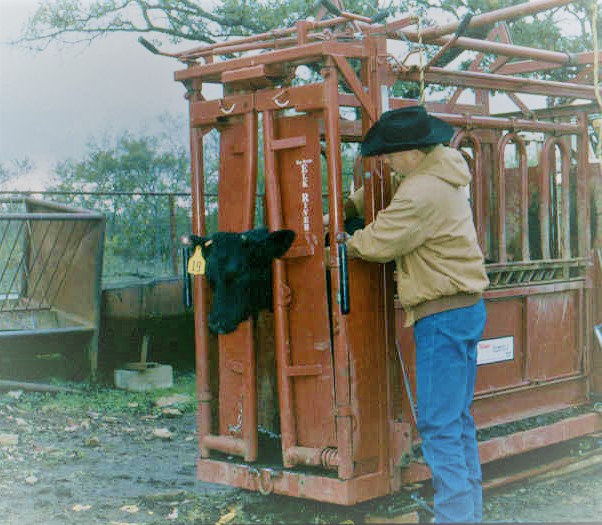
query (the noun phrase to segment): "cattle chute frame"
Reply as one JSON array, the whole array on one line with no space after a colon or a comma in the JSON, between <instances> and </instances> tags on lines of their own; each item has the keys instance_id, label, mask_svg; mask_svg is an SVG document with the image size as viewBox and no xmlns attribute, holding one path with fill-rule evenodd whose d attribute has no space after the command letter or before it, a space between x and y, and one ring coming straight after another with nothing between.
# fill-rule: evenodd
<instances>
[{"instance_id":1,"label":"cattle chute frame","mask_svg":"<svg viewBox=\"0 0 602 525\"><path fill-rule=\"evenodd\" d=\"M199 476L202 480L348 505L396 491L404 484L429 477L427 468L415 457L417 436L394 345L399 340L411 385L415 385L412 331L403 328L403 312L395 306L393 268L352 259L348 261L350 314L341 313L340 251L325 249L321 214L330 213L329 235L335 246L343 241L342 142L357 142L383 111L419 102L390 96L390 88L397 81L453 86L456 90L445 102L426 102L427 110L458 128L451 145L464 151L474 176L470 198L491 284L486 293L488 320L481 347L474 412L480 430L580 406L583 412L479 443L483 463L602 430L601 415L587 410L591 389L600 387L601 368L592 349L593 325L600 321L593 282L588 178L599 168L589 162L588 114L599 111L589 76L597 62L592 52L575 55L512 45L504 21L565 5L569 1L537 0L473 17L468 27L492 25L488 39L481 40L454 35L459 23L417 29L413 14L385 24L343 11L328 19L323 8L315 20L301 20L293 27L200 48L175 55L188 66L174 75L187 87L190 109L193 233L205 234L203 136L214 127L220 134L218 226L221 231L243 231L253 227L259 156L263 156L266 225L272 230L288 228L297 232L295 243L283 259L274 261L274 330L249 320L231 334L218 336L218 355L211 350L207 324L208 290L203 278L195 278L194 293L199 409ZM480 52L466 72L437 66L434 58L422 71L389 58L388 40L420 41L446 49L456 47ZM366 219L369 223L390 197L389 173L376 159L358 162L356 182L365 186ZM270 428L279 438L267 441L257 428L266 423L266 371L269 352L275 351L279 424ZM574 82L555 82L528 78L529 73L568 66L575 69ZM490 112L490 90L506 93L519 111L502 115ZM531 111L520 97L522 93L546 96L557 105ZM224 97L207 101L202 93L203 84L222 84ZM318 81L306 83L296 76L298 66L310 66ZM542 144L534 163L528 158L529 136ZM459 102L463 89L475 91L474 103ZM322 177L327 186L327 209L322 207ZM489 66L483 65L483 52L497 57ZM350 108L358 118L342 118L342 108ZM326 286L329 281L333 300L329 311ZM276 441L278 450L266 450Z\"/></svg>"}]
</instances>

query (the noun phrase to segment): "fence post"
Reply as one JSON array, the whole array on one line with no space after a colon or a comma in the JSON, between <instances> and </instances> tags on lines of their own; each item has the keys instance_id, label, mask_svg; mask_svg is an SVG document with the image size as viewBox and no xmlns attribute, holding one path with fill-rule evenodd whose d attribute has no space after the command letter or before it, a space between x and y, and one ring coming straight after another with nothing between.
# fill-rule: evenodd
<instances>
[{"instance_id":1,"label":"fence post","mask_svg":"<svg viewBox=\"0 0 602 525\"><path fill-rule=\"evenodd\" d=\"M170 193L168 197L169 201L170 227L170 248L172 263L172 269L174 275L178 275L179 269L178 247L177 234L176 222L175 203L175 197L173 193Z\"/></svg>"}]
</instances>

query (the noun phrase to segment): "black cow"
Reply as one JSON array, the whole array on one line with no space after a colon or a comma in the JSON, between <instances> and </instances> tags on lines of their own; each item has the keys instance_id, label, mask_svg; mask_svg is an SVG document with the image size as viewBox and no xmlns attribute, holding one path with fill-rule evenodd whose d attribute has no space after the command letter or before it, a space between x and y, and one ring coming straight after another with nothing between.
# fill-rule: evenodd
<instances>
[{"instance_id":1,"label":"black cow","mask_svg":"<svg viewBox=\"0 0 602 525\"><path fill-rule=\"evenodd\" d=\"M240 323L251 316L255 318L260 310L271 309L273 305L272 282L272 259L282 257L290 247L295 237L295 232L291 230L281 230L270 232L265 228L259 228L242 233L218 232L208 237L189 236L189 242L193 247L200 245L206 262L205 275L213 292L213 302L209 316L209 327L212 332L218 334L226 334L234 331Z\"/></svg>"}]
</instances>

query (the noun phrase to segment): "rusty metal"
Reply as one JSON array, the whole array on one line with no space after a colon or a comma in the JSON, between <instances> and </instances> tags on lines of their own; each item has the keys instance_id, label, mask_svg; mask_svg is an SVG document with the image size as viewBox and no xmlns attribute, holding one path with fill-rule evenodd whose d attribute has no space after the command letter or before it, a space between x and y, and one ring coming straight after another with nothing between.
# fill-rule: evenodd
<instances>
[{"instance_id":1,"label":"rusty metal","mask_svg":"<svg viewBox=\"0 0 602 525\"><path fill-rule=\"evenodd\" d=\"M291 378L286 374L286 370L291 364L290 347L288 329L288 305L282 298L282 294L276 294L274 301L277 364L278 370L278 388L281 411L281 436L283 454L288 449L296 445L297 438L296 423L294 413L294 402L292 390ZM273 111L264 111L263 117L264 147L264 165L266 186L267 216L270 229L276 230L284 227L280 198L280 189L276 169L275 150L270 146L275 137L273 117ZM274 263L274 281L276 289L280 289L286 281L286 272L283 260L279 260ZM285 466L293 466L285 456L284 461Z\"/></svg>"},{"instance_id":2,"label":"rusty metal","mask_svg":"<svg viewBox=\"0 0 602 525\"><path fill-rule=\"evenodd\" d=\"M541 151L540 170L540 216L542 251L544 260L550 258L549 230L550 226L550 171L554 165L553 174L556 174L555 158L552 154L557 147L560 151L561 157L561 167L562 193L561 198L562 222L561 235L558 241L557 251L564 260L570 257L570 213L569 190L570 164L570 152L566 142L555 136L550 136L545 141Z\"/></svg>"},{"instance_id":3,"label":"rusty metal","mask_svg":"<svg viewBox=\"0 0 602 525\"><path fill-rule=\"evenodd\" d=\"M483 178L482 174L483 166L483 151L480 138L467 128L457 131L450 142L450 146L459 149L468 141L474 153L472 160L471 171L473 179L471 185L471 202L472 202L479 243L481 247L485 247L486 243L485 236L485 221L483 191Z\"/></svg>"},{"instance_id":4,"label":"rusty metal","mask_svg":"<svg viewBox=\"0 0 602 525\"><path fill-rule=\"evenodd\" d=\"M570 4L572 0L532 0L532 1L484 13L473 17L467 27L472 28L482 26L491 25L499 21L512 19L530 15L543 11ZM454 32L460 24L460 21L423 29L423 40L426 42L437 37ZM417 31L403 30L408 38L417 37Z\"/></svg>"},{"instance_id":5,"label":"rusty metal","mask_svg":"<svg viewBox=\"0 0 602 525\"><path fill-rule=\"evenodd\" d=\"M527 179L527 154L524 140L514 132L510 132L503 136L500 140L497 147L497 169L496 186L497 196L498 218L497 238L498 258L499 262L504 263L508 262L507 255L506 222L506 189L505 148L509 143L513 142L518 150L520 189L520 220L521 250L522 260L529 261L528 231L528 202Z\"/></svg>"},{"instance_id":6,"label":"rusty metal","mask_svg":"<svg viewBox=\"0 0 602 525\"><path fill-rule=\"evenodd\" d=\"M342 255L336 247L343 240L343 142L358 142L383 111L420 103L390 96L389 88L395 80L419 82L420 70L400 65L387 55L387 38L417 39L415 15L380 25L350 13L326 20L300 20L294 27L196 49L178 56L189 65L175 76L190 89L190 124L194 138L193 179L195 228L200 231L202 187L201 134L214 127L220 134L219 228L238 230L250 225L256 174L257 127L262 119L267 224L270 229L291 228L298 234L289 252L274 264L274 327L255 346L253 322L244 323L232 338L219 337L219 383L214 400L208 377L210 360L206 337L197 333L206 329L206 297L197 283L196 341L199 376L200 478L259 491L348 504L398 491L406 481L428 477L428 469L411 458L419 437L411 416L410 396L400 388L402 371L395 359L394 340L399 337L410 390L415 388L415 364L412 331L403 327L404 313L394 302L393 269L389 266L349 259L349 314L340 307ZM431 113L458 128L450 145L462 151L472 172L471 199L479 244L488 259L487 271L491 284L485 295L489 316L483 339L503 346L505 354L479 366L473 412L481 430L587 403L592 375L590 357L593 323L590 266L587 119L592 103L531 110L518 93L594 100L596 90L575 73L571 82L555 82L501 74L516 68L517 73L555 66L586 65L594 60L591 54L570 55L511 44L507 28L499 26L485 40L445 36L457 29L457 23L424 29L424 40L440 48L435 57L450 46L481 51L466 72L428 66L426 82L459 87L449 99L425 103ZM485 462L596 431L600 420L588 415L481 443ZM259 419L266 418L261 396L277 396L262 391L270 346L276 349L272 377L278 377L278 410L281 463L265 468L255 465L253 449ZM364 187L365 220L370 223L391 198L390 172L379 159L353 159L354 181ZM567 0L537 0L473 17L472 28L567 5ZM507 92L520 112L506 115L491 115L490 91ZM225 84L225 97L209 101L200 96L201 81ZM297 66L311 64L320 78L309 84L295 76ZM542 147L538 154L528 158L526 132L534 132ZM328 213L332 251L324 249L321 212ZM517 168L506 167L505 152L511 142L517 151ZM476 90L475 103L457 103L464 87ZM244 458L231 462L211 457L212 450ZM561 178L550 177L558 150ZM353 108L354 119L342 118L341 108ZM539 204L539 216L529 216L529 203ZM530 238L529 225L540 234L539 246ZM327 186L327 205L322 209L321 185ZM490 67L483 60L486 53L496 56ZM218 405L218 421L211 417L211 405ZM514 64L508 57L529 59ZM575 187L575 203L568 197Z\"/></svg>"},{"instance_id":7,"label":"rusty metal","mask_svg":"<svg viewBox=\"0 0 602 525\"><path fill-rule=\"evenodd\" d=\"M201 457L209 456L209 451L203 444L204 439L211 431L211 408L212 396L210 384L209 346L208 339L208 287L204 277L195 277L193 285L193 300L195 308L194 322L197 394L198 405L197 414L199 448ZM192 230L194 234L201 236L206 233L204 183L203 133L198 129L191 126L190 130ZM193 82L194 90L189 91L189 112L191 118L193 103L202 99L201 82Z\"/></svg>"},{"instance_id":8,"label":"rusty metal","mask_svg":"<svg viewBox=\"0 0 602 525\"><path fill-rule=\"evenodd\" d=\"M0 357L3 361L4 375L11 374L12 361L34 359L37 354L59 353L63 358L78 364L79 370L72 371L82 376L89 375L94 378L96 374L100 312L100 281L102 269L102 245L104 241L104 215L31 198L1 199L0 229ZM14 373L18 375L40 373L33 361L28 369L15 363ZM62 347L58 344L61 336L64 338Z\"/></svg>"}]
</instances>

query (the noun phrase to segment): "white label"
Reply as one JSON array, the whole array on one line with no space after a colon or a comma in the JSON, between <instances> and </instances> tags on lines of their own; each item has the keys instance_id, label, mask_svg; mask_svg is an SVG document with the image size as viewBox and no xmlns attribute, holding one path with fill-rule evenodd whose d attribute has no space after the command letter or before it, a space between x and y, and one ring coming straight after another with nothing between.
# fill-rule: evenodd
<instances>
[{"instance_id":1,"label":"white label","mask_svg":"<svg viewBox=\"0 0 602 525\"><path fill-rule=\"evenodd\" d=\"M477 365L487 364L504 361L513 360L514 356L514 349L513 336L483 340L478 343L477 350Z\"/></svg>"},{"instance_id":2,"label":"white label","mask_svg":"<svg viewBox=\"0 0 602 525\"><path fill-rule=\"evenodd\" d=\"M309 188L309 165L313 163L313 159L302 159L295 162L300 168L301 172L301 176L302 188Z\"/></svg>"},{"instance_id":3,"label":"white label","mask_svg":"<svg viewBox=\"0 0 602 525\"><path fill-rule=\"evenodd\" d=\"M306 232L310 232L310 194L307 192L301 192L303 230ZM296 161L296 165L300 166L301 184L301 189L309 188L309 165L313 163L313 159L302 159Z\"/></svg>"}]
</instances>

